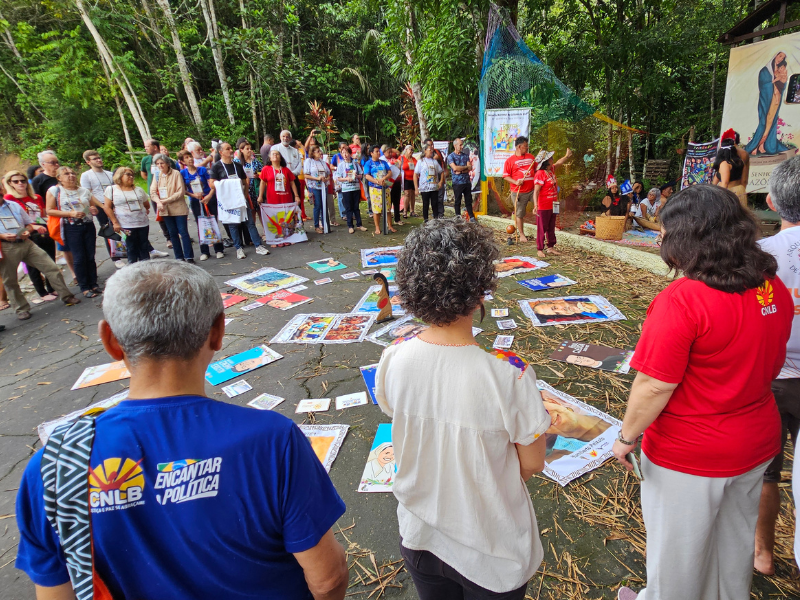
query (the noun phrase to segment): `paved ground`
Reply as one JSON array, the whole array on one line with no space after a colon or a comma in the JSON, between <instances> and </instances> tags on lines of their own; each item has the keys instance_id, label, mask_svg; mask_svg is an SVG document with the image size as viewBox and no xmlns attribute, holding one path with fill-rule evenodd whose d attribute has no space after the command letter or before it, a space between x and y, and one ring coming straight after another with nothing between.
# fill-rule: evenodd
<instances>
[{"instance_id":1,"label":"paved ground","mask_svg":"<svg viewBox=\"0 0 800 600\"><path fill-rule=\"evenodd\" d=\"M36 307L31 321L18 322L11 311L0 312L0 322L8 327L0 336L0 600L32 600L34 589L26 576L12 567L18 536L13 516L16 491L25 463L39 444L36 425L108 397L125 387L125 383L111 383L78 391L69 390L84 368L109 362L97 338L96 325L101 315L101 297L67 309L57 302ZM529 598L613 598L619 583L630 582L637 589L644 578L643 535L638 508L638 484L611 463L563 488L541 476L534 477L528 484L535 505L546 554L542 570L530 581ZM565 257L556 260L557 271L580 282L574 293L603 293L628 316L628 321L562 330L564 326L534 330L521 314L515 300L529 295L510 277L501 280L494 307L508 306L519 325L514 349L532 362L540 378L620 418L632 376L612 376L546 359L557 340L570 338L630 348L635 342L648 302L668 281L605 257L600 260L577 249L564 248ZM342 281L340 274L360 269L359 248L401 245L404 231L388 237L374 237L369 233L348 234L344 227L325 237L311 233L309 243L275 250L269 257L260 257L249 247L247 260L236 260L230 248L225 259L199 263L217 278L221 291L230 291L223 281L268 265L316 279L322 278L305 263L332 255L350 268L330 274L335 283L317 287L311 282L303 294L314 298L313 302L285 312L265 306L248 313L239 310L246 302L225 311L232 318L220 358L268 342L293 315L302 312L349 312L372 282L368 277ZM348 509L338 524L345 532L339 538L364 568L372 569L371 553L378 566L399 560L395 499L391 494L360 494L355 491L378 423L390 422L374 404L361 407L315 414L318 423L345 423L351 427L330 475ZM369 342L340 345L273 345L285 358L244 376L255 389L231 400L218 387L206 386L209 397L242 405L263 391L287 398L276 410L300 423L304 415L294 415L295 403L304 398L332 397L365 389L358 367L377 362L383 348ZM402 572L393 581L403 586L386 590L387 598L402 600L418 598L407 574ZM756 578L757 597L766 598L784 589L764 578ZM487 317L479 343L491 345L495 320ZM107 259L99 267L101 282L115 271ZM363 598L376 587L357 584L350 591ZM158 249L166 249L159 230L150 236ZM534 248L507 248L506 254L530 254ZM352 566L351 582L358 583L357 574L366 575L361 567ZM783 536L787 548L791 529L787 524ZM780 566L781 576L789 578L788 566ZM791 520L791 507L787 501L784 517Z\"/></svg>"}]
</instances>

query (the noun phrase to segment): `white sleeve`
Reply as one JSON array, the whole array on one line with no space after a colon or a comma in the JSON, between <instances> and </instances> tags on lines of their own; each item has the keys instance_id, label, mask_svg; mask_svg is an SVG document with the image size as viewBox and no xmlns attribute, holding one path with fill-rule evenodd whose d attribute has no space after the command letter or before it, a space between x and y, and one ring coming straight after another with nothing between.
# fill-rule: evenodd
<instances>
[{"instance_id":1,"label":"white sleeve","mask_svg":"<svg viewBox=\"0 0 800 600\"><path fill-rule=\"evenodd\" d=\"M375 396L378 404L382 411L389 417L393 417L393 410L386 397L386 383L385 381L391 356L394 350L390 345L383 352L380 361L376 370L375 383Z\"/></svg>"},{"instance_id":2,"label":"white sleeve","mask_svg":"<svg viewBox=\"0 0 800 600\"><path fill-rule=\"evenodd\" d=\"M90 171L86 171L81 174L80 179L80 187L91 189L91 183L89 180L89 175Z\"/></svg>"},{"instance_id":3,"label":"white sleeve","mask_svg":"<svg viewBox=\"0 0 800 600\"><path fill-rule=\"evenodd\" d=\"M530 445L550 427L551 419L543 404L540 392L536 384L537 379L533 367L527 366L521 376L517 375L516 369L509 375L514 378L510 391L505 398L501 398L501 410L505 426L511 442L521 445Z\"/></svg>"},{"instance_id":4,"label":"white sleeve","mask_svg":"<svg viewBox=\"0 0 800 600\"><path fill-rule=\"evenodd\" d=\"M311 175L312 173L310 166L311 168L311 159L307 158L304 161L303 167L303 171L305 175Z\"/></svg>"}]
</instances>

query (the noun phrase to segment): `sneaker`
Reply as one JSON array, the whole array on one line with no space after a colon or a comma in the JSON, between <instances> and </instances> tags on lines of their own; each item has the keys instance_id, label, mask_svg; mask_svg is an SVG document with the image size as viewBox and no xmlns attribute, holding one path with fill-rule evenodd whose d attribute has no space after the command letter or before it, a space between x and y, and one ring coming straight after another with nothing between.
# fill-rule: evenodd
<instances>
[{"instance_id":1,"label":"sneaker","mask_svg":"<svg viewBox=\"0 0 800 600\"><path fill-rule=\"evenodd\" d=\"M200 261L205 261L209 259L209 255L205 254L201 254L200 259Z\"/></svg>"},{"instance_id":2,"label":"sneaker","mask_svg":"<svg viewBox=\"0 0 800 600\"><path fill-rule=\"evenodd\" d=\"M227 248L235 246L231 239L227 238L224 238L223 241L223 246Z\"/></svg>"},{"instance_id":3,"label":"sneaker","mask_svg":"<svg viewBox=\"0 0 800 600\"><path fill-rule=\"evenodd\" d=\"M150 251L149 254L151 259L160 258L164 258L168 256L168 253L160 251L154 249L154 250Z\"/></svg>"},{"instance_id":4,"label":"sneaker","mask_svg":"<svg viewBox=\"0 0 800 600\"><path fill-rule=\"evenodd\" d=\"M269 254L269 250L265 247L262 245L260 245L256 247L256 253L260 255L267 255Z\"/></svg>"},{"instance_id":5,"label":"sneaker","mask_svg":"<svg viewBox=\"0 0 800 600\"><path fill-rule=\"evenodd\" d=\"M124 259L119 259L121 260L114 261L114 264L117 269L120 269L127 265L127 261Z\"/></svg>"},{"instance_id":6,"label":"sneaker","mask_svg":"<svg viewBox=\"0 0 800 600\"><path fill-rule=\"evenodd\" d=\"M638 594L626 586L624 586L619 588L617 596L617 600L636 600Z\"/></svg>"},{"instance_id":7,"label":"sneaker","mask_svg":"<svg viewBox=\"0 0 800 600\"><path fill-rule=\"evenodd\" d=\"M244 250L240 248L241 249L237 249L236 252L237 259L242 259L246 258L246 256Z\"/></svg>"},{"instance_id":8,"label":"sneaker","mask_svg":"<svg viewBox=\"0 0 800 600\"><path fill-rule=\"evenodd\" d=\"M31 318L31 313L27 311L21 311L17 313L17 318L20 320L27 320Z\"/></svg>"},{"instance_id":9,"label":"sneaker","mask_svg":"<svg viewBox=\"0 0 800 600\"><path fill-rule=\"evenodd\" d=\"M216 258L219 259L225 258L224 257L224 253L222 252L217 252L216 254Z\"/></svg>"}]
</instances>

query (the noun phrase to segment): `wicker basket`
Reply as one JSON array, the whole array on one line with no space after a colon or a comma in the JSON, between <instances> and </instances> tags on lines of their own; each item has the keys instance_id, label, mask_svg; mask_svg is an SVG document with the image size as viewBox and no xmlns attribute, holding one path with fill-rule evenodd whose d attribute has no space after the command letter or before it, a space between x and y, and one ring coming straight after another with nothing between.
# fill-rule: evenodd
<instances>
[{"instance_id":1,"label":"wicker basket","mask_svg":"<svg viewBox=\"0 0 800 600\"><path fill-rule=\"evenodd\" d=\"M605 240L622 240L626 220L626 216L601 216L596 217L595 223L596 231L595 238Z\"/></svg>"}]
</instances>

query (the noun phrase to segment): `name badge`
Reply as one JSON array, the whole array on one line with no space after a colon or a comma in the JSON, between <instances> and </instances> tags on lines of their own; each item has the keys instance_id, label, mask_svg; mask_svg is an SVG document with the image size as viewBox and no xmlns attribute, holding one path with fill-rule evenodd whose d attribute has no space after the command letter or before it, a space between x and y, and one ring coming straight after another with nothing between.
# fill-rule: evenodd
<instances>
[{"instance_id":1,"label":"name badge","mask_svg":"<svg viewBox=\"0 0 800 600\"><path fill-rule=\"evenodd\" d=\"M159 198L162 200L166 199L168 195L166 187L160 187L159 190Z\"/></svg>"},{"instance_id":2,"label":"name badge","mask_svg":"<svg viewBox=\"0 0 800 600\"><path fill-rule=\"evenodd\" d=\"M203 193L203 189L200 181L199 178L196 178L190 182L190 185L193 193Z\"/></svg>"},{"instance_id":3,"label":"name badge","mask_svg":"<svg viewBox=\"0 0 800 600\"><path fill-rule=\"evenodd\" d=\"M285 178L283 174L275 173L275 192L285 192Z\"/></svg>"},{"instance_id":4,"label":"name badge","mask_svg":"<svg viewBox=\"0 0 800 600\"><path fill-rule=\"evenodd\" d=\"M553 214L559 214L560 212L560 202L558 201L554 201L552 210Z\"/></svg>"},{"instance_id":5,"label":"name badge","mask_svg":"<svg viewBox=\"0 0 800 600\"><path fill-rule=\"evenodd\" d=\"M151 167L150 172L151 170L151 174L155 175L159 172L159 168L154 164L152 164Z\"/></svg>"},{"instance_id":6,"label":"name badge","mask_svg":"<svg viewBox=\"0 0 800 600\"><path fill-rule=\"evenodd\" d=\"M14 233L20 228L20 225L14 216L0 216L0 222L5 229L9 232Z\"/></svg>"},{"instance_id":7,"label":"name badge","mask_svg":"<svg viewBox=\"0 0 800 600\"><path fill-rule=\"evenodd\" d=\"M255 176L255 172L253 167L244 167L244 170L246 175L248 179L253 179Z\"/></svg>"}]
</instances>

